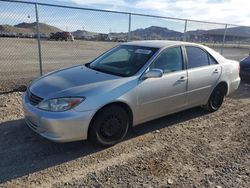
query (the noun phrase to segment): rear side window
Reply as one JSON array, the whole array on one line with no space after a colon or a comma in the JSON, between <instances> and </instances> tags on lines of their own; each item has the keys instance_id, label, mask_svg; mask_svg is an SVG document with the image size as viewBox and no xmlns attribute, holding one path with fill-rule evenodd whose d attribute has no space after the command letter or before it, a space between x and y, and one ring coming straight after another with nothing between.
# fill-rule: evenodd
<instances>
[{"instance_id":1,"label":"rear side window","mask_svg":"<svg viewBox=\"0 0 250 188\"><path fill-rule=\"evenodd\" d=\"M210 65L209 64L208 54L203 50L197 47L186 47L188 62L188 67L189 69L199 67Z\"/></svg>"}]
</instances>

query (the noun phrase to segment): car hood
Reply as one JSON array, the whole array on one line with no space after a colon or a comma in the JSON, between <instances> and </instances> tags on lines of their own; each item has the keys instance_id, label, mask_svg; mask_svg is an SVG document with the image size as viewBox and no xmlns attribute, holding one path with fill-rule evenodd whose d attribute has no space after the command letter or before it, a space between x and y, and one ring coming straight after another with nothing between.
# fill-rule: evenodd
<instances>
[{"instance_id":1,"label":"car hood","mask_svg":"<svg viewBox=\"0 0 250 188\"><path fill-rule=\"evenodd\" d=\"M36 95L45 99L48 98L64 97L69 96L84 96L98 92L102 92L109 90L112 88L117 87L117 85L124 83L129 78L125 78L96 71L82 65L57 71L46 75L34 81L30 86L29 90ZM98 91L97 90L98 87Z\"/></svg>"}]
</instances>

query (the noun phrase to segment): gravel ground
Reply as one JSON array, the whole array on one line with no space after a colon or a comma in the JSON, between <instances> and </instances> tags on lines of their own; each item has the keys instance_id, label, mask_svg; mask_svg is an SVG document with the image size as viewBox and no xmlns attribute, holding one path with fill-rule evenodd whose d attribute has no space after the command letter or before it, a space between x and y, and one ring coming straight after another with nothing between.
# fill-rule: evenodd
<instances>
[{"instance_id":1,"label":"gravel ground","mask_svg":"<svg viewBox=\"0 0 250 188\"><path fill-rule=\"evenodd\" d=\"M222 108L214 113L208 113L200 108L195 108L146 123L131 130L126 140L110 148L99 148L86 141L63 144L57 144L46 140L33 132L25 125L21 108L21 93L12 93L0 96L0 178L0 187L186 187L250 187L250 85L243 82L237 92L226 99Z\"/></svg>"}]
</instances>

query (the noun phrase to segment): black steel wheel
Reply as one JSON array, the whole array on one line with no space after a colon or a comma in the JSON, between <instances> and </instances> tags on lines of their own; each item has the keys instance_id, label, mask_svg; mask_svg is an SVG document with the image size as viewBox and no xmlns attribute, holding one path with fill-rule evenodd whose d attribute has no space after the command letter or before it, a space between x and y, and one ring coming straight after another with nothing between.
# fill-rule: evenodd
<instances>
[{"instance_id":1,"label":"black steel wheel","mask_svg":"<svg viewBox=\"0 0 250 188\"><path fill-rule=\"evenodd\" d=\"M125 137L129 127L129 117L125 109L117 105L112 105L106 107L102 109L95 115L93 120L90 126L90 132L89 136L92 141L100 145L105 146L111 146L119 142Z\"/></svg>"},{"instance_id":2,"label":"black steel wheel","mask_svg":"<svg viewBox=\"0 0 250 188\"><path fill-rule=\"evenodd\" d=\"M224 100L225 94L226 96L226 91L225 87L222 86L224 85L218 85L213 91L205 107L208 111L212 112L217 111L222 105Z\"/></svg>"}]
</instances>

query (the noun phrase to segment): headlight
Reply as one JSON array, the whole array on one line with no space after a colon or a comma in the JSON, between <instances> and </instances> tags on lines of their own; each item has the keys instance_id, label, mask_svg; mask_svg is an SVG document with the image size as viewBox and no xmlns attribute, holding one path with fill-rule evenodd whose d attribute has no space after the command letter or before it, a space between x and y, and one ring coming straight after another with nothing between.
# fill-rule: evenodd
<instances>
[{"instance_id":1,"label":"headlight","mask_svg":"<svg viewBox=\"0 0 250 188\"><path fill-rule=\"evenodd\" d=\"M63 97L65 98L48 99L50 100L42 101L43 102L39 103L38 108L44 110L56 112L68 111L67 110L71 109L81 103L86 98L78 97Z\"/></svg>"}]
</instances>

